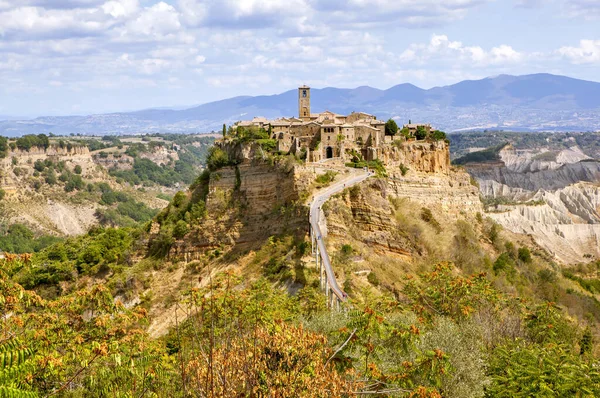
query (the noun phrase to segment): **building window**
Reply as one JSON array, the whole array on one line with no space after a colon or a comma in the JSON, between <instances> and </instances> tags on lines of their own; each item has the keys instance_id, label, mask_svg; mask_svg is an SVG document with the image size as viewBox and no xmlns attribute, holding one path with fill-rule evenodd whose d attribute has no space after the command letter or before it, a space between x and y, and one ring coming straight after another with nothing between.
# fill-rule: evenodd
<instances>
[{"instance_id":1,"label":"building window","mask_svg":"<svg viewBox=\"0 0 600 398\"><path fill-rule=\"evenodd\" d=\"M326 137L328 138L329 141L331 138L331 136Z\"/></svg>"},{"instance_id":2,"label":"building window","mask_svg":"<svg viewBox=\"0 0 600 398\"><path fill-rule=\"evenodd\" d=\"M303 93L302 94L305 99L307 96L307 90L303 90Z\"/></svg>"}]
</instances>

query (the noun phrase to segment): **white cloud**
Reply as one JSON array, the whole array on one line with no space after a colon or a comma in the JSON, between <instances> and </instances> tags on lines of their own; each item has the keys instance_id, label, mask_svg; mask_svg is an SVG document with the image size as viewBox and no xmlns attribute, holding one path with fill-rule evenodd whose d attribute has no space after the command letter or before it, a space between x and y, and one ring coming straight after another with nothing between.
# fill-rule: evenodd
<instances>
[{"instance_id":1,"label":"white cloud","mask_svg":"<svg viewBox=\"0 0 600 398\"><path fill-rule=\"evenodd\" d=\"M581 64L600 63L600 40L581 40L579 47L562 47L556 52L566 58L575 64Z\"/></svg>"},{"instance_id":2,"label":"white cloud","mask_svg":"<svg viewBox=\"0 0 600 398\"><path fill-rule=\"evenodd\" d=\"M105 13L110 15L115 18L124 18L129 17L133 15L137 12L139 8L139 4L138 0L111 0L104 3L101 7Z\"/></svg>"},{"instance_id":3,"label":"white cloud","mask_svg":"<svg viewBox=\"0 0 600 398\"><path fill-rule=\"evenodd\" d=\"M452 41L445 35L436 35L434 34L429 43L412 44L400 55L399 60L405 63L414 63L418 65L422 65L431 62L439 62L442 60L447 60L456 63L471 63L478 67L516 63L523 59L525 55L506 45L501 45L493 48L487 51L479 46L465 46L462 42L456 41Z\"/></svg>"},{"instance_id":4,"label":"white cloud","mask_svg":"<svg viewBox=\"0 0 600 398\"><path fill-rule=\"evenodd\" d=\"M74 35L77 31L81 34L93 34L107 28L109 24L107 20L97 13L97 9L54 10L35 7L21 7L0 13L0 35L6 35L12 33L30 35L37 37L41 35L49 35L53 33L62 32Z\"/></svg>"}]
</instances>

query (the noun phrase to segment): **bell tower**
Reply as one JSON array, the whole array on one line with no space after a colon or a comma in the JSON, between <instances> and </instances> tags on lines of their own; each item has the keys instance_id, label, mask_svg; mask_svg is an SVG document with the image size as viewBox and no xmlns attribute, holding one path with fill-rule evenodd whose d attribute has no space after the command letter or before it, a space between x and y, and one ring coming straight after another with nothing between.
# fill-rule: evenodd
<instances>
[{"instance_id":1,"label":"bell tower","mask_svg":"<svg viewBox=\"0 0 600 398\"><path fill-rule=\"evenodd\" d=\"M311 116L310 97L310 87L304 85L304 86L299 87L298 92L299 97L298 98L299 114L299 118L305 121L309 121Z\"/></svg>"}]
</instances>

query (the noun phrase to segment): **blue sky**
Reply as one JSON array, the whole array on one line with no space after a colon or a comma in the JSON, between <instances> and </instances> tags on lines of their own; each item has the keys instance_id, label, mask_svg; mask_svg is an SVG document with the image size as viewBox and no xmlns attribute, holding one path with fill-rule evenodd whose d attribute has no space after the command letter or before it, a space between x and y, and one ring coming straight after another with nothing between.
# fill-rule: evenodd
<instances>
[{"instance_id":1,"label":"blue sky","mask_svg":"<svg viewBox=\"0 0 600 398\"><path fill-rule=\"evenodd\" d=\"M0 115L30 116L83 114L142 109L150 107L194 105L237 95L274 94L305 84L315 87L356 87L362 84L384 89L406 81L425 88L501 74L553 73L600 82L600 3L596 0L181 0L0 0Z\"/></svg>"}]
</instances>

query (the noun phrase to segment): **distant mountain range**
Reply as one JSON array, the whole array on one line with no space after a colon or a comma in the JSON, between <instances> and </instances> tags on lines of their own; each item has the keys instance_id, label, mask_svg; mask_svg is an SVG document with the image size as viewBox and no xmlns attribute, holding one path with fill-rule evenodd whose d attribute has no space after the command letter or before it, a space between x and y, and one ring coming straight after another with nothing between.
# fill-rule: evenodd
<instances>
[{"instance_id":1,"label":"distant mountain range","mask_svg":"<svg viewBox=\"0 0 600 398\"><path fill-rule=\"evenodd\" d=\"M320 112L326 110L344 114L354 111L364 111L375 115L382 119L394 118L403 124L407 121L432 123L435 127L449 131L496 129L519 131L600 131L600 83L547 74L535 74L520 76L502 75L474 81L464 81L453 85L425 90L410 84L401 84L385 90L364 86L353 89L327 88L311 90L312 112ZM263 96L242 96L209 103L188 109L151 109L134 112L83 116L41 117L30 120L0 121L0 135L15 136L30 133L52 132L56 134L80 133L85 134L115 134L157 132L208 132L220 129L223 123L229 124L256 116L271 118L297 115L297 90L293 89L277 95Z\"/></svg>"}]
</instances>

